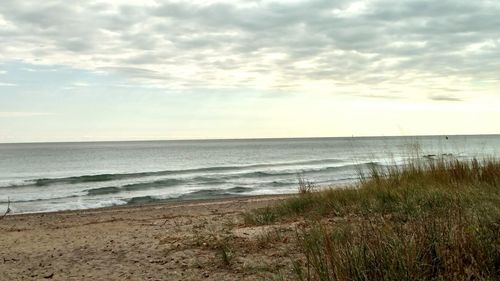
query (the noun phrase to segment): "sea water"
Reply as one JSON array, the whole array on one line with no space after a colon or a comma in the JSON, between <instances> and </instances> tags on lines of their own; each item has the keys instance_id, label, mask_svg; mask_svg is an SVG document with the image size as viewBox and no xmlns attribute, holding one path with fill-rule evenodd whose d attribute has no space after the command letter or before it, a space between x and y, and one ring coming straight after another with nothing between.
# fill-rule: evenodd
<instances>
[{"instance_id":1,"label":"sea water","mask_svg":"<svg viewBox=\"0 0 500 281\"><path fill-rule=\"evenodd\" d=\"M372 137L279 139L208 140L111 142L53 143L0 144L0 214L7 208L7 201L14 213L45 212L49 211L83 209L166 200L206 199L219 197L293 193L297 191L298 178L302 177L320 186L339 186L357 181L360 173L367 169L368 165L400 165L412 157L452 157L462 159L477 157L495 157L500 155L500 135L473 135L469 136Z\"/></svg>"}]
</instances>

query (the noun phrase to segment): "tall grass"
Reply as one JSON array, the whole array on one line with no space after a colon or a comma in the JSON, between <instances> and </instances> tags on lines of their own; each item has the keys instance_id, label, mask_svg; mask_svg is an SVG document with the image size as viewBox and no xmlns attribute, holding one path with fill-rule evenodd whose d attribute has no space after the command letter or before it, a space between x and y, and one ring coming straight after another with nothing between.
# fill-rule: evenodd
<instances>
[{"instance_id":1,"label":"tall grass","mask_svg":"<svg viewBox=\"0 0 500 281\"><path fill-rule=\"evenodd\" d=\"M359 184L341 189L330 189L318 192L303 193L275 207L256 211L253 216L263 216L273 219L255 223L270 223L280 220L292 220L300 218L307 222L307 226L297 231L297 242L304 259L294 265L298 280L500 280L500 161L493 159L460 161L456 159L441 158L411 161L400 166L371 166L367 174L360 174ZM327 220L336 216L341 220Z\"/></svg>"},{"instance_id":2,"label":"tall grass","mask_svg":"<svg viewBox=\"0 0 500 281\"><path fill-rule=\"evenodd\" d=\"M365 220L356 225L348 225L328 226L318 223L298 234L299 246L307 259L303 269L296 272L299 280L499 280L499 235L500 227L498 222L487 222L469 218L453 209L448 216L426 216L403 224L379 219Z\"/></svg>"}]
</instances>

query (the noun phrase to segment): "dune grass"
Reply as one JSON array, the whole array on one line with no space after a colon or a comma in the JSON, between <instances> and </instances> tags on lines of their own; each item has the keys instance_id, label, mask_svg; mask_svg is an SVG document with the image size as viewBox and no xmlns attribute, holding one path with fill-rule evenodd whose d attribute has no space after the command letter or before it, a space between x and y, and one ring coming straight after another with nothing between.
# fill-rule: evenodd
<instances>
[{"instance_id":1,"label":"dune grass","mask_svg":"<svg viewBox=\"0 0 500 281\"><path fill-rule=\"evenodd\" d=\"M309 186L298 195L276 206L258 210L246 215L246 222L250 224L269 224L281 221L302 220L306 226L297 229L297 245L303 257L294 262L297 280L500 280L500 162L494 159L478 160L441 159L413 160L401 166L370 166L368 174L361 174L359 183L348 187L315 191Z\"/></svg>"}]
</instances>

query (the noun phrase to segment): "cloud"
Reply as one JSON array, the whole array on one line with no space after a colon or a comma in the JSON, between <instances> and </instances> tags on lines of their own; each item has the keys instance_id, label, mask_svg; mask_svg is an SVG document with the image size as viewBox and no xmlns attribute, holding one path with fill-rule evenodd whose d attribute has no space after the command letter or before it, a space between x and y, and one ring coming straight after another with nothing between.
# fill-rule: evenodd
<instances>
[{"instance_id":1,"label":"cloud","mask_svg":"<svg viewBox=\"0 0 500 281\"><path fill-rule=\"evenodd\" d=\"M0 7L0 40L10 43L0 47L0 60L6 61L13 58L35 63L68 65L72 67L120 74L143 83L174 89L197 88L221 88L290 89L308 91L316 84L329 85L319 90L335 91L345 85L379 86L403 91L407 88L445 88L450 84L465 90L474 86L469 82L497 79L500 53L500 2L483 0L466 2L457 0L433 1L410 0L400 1L378 0L342 1L156 1L143 5L136 1L120 4L110 1L98 1L75 3L64 1L25 1L5 0Z\"/></svg>"},{"instance_id":2,"label":"cloud","mask_svg":"<svg viewBox=\"0 0 500 281\"><path fill-rule=\"evenodd\" d=\"M14 87L18 85L13 83L0 82L0 87Z\"/></svg>"},{"instance_id":3,"label":"cloud","mask_svg":"<svg viewBox=\"0 0 500 281\"><path fill-rule=\"evenodd\" d=\"M45 116L54 115L53 113L39 112L0 112L0 118L19 117L28 117L41 116Z\"/></svg>"},{"instance_id":4,"label":"cloud","mask_svg":"<svg viewBox=\"0 0 500 281\"><path fill-rule=\"evenodd\" d=\"M431 95L430 97L429 95L429 99L436 101L451 101L455 102L458 101L462 101L464 100L460 98L452 95Z\"/></svg>"},{"instance_id":5,"label":"cloud","mask_svg":"<svg viewBox=\"0 0 500 281\"><path fill-rule=\"evenodd\" d=\"M93 85L87 82L81 81L76 81L77 82L73 82L71 85L74 87L88 87Z\"/></svg>"}]
</instances>

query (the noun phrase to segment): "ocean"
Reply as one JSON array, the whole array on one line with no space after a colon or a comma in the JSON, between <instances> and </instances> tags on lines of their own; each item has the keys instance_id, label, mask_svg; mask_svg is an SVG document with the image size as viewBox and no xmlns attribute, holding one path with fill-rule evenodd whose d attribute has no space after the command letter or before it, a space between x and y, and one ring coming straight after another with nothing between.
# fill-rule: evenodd
<instances>
[{"instance_id":1,"label":"ocean","mask_svg":"<svg viewBox=\"0 0 500 281\"><path fill-rule=\"evenodd\" d=\"M468 136L372 137L281 139L201 140L165 141L101 142L0 144L0 214L5 211L8 200L13 213L26 213L84 209L159 201L201 199L268 194L281 194L297 192L298 178L302 177L320 186L338 186L358 180L360 171L366 170L369 165L402 165L408 158L432 155L464 159L474 157L480 158L500 155L500 135L472 135Z\"/></svg>"}]
</instances>

